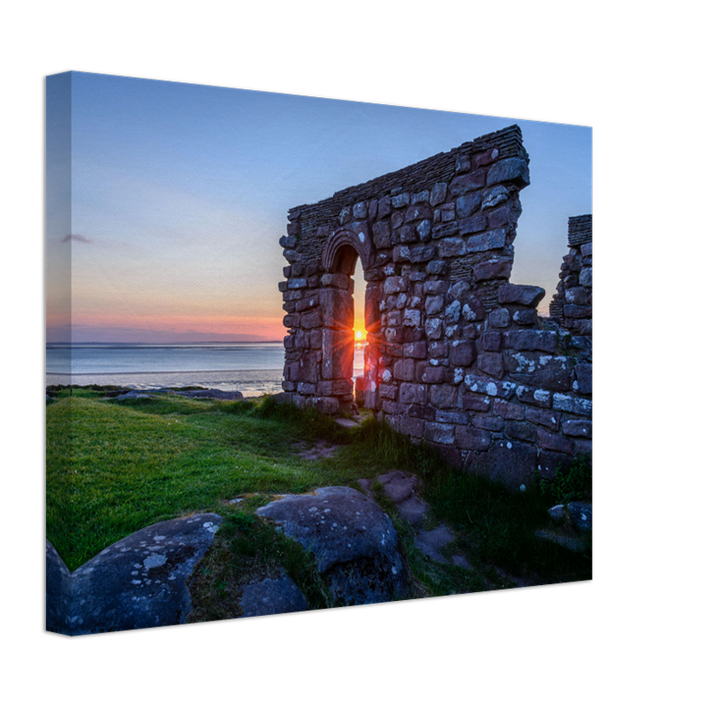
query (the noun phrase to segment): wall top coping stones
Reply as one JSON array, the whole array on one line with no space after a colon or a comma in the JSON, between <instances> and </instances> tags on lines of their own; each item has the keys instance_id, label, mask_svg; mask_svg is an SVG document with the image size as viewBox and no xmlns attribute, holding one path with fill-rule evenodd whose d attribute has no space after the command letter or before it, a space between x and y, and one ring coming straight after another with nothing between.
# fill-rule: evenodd
<instances>
[{"instance_id":1,"label":"wall top coping stones","mask_svg":"<svg viewBox=\"0 0 720 707\"><path fill-rule=\"evenodd\" d=\"M582 215L568 218L568 245L572 247L592 242L592 215Z\"/></svg>"},{"instance_id":2,"label":"wall top coping stones","mask_svg":"<svg viewBox=\"0 0 720 707\"><path fill-rule=\"evenodd\" d=\"M301 218L305 209L334 204L343 205L377 197L382 194L396 195L407 189L413 192L419 192L432 187L437 182L448 181L455 176L458 160L473 154L497 149L498 153L493 162L518 157L529 163L529 157L522 143L522 134L519 126L513 125L507 128L479 137L447 152L440 153L397 171L389 173L366 182L337 192L331 197L311 205L303 204L289 210L289 220Z\"/></svg>"}]
</instances>

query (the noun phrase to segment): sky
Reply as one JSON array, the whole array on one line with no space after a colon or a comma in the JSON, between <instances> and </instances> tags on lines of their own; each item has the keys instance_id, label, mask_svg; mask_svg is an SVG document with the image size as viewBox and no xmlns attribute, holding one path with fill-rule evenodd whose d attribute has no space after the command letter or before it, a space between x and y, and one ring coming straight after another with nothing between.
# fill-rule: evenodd
<instances>
[{"instance_id":1,"label":"sky","mask_svg":"<svg viewBox=\"0 0 720 707\"><path fill-rule=\"evenodd\" d=\"M518 123L530 158L531 184L521 194L523 212L518 225L512 283L541 285L547 292L538 309L546 314L567 248L567 217L592 213L592 133L591 128L403 107L73 72L47 78L46 341L173 343L208 341L279 341L284 337L282 297L277 288L285 262L278 239L286 233L287 211L297 205L315 203L340 190L396 170L490 132Z\"/></svg>"}]
</instances>

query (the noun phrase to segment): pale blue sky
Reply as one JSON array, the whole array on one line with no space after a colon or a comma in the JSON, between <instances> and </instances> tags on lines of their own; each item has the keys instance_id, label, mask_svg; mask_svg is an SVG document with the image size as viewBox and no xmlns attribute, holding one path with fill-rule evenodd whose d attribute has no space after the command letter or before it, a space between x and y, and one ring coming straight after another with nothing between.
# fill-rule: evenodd
<instances>
[{"instance_id":1,"label":"pale blue sky","mask_svg":"<svg viewBox=\"0 0 720 707\"><path fill-rule=\"evenodd\" d=\"M48 265L62 261L72 247L73 340L137 340L140 329L145 339L181 340L192 332L277 339L283 336L281 298L277 288L285 263L277 240L285 233L287 209L326 198L339 190L395 170L513 123L520 125L530 158L531 185L521 193L523 212L519 224L512 282L541 285L548 293L540 308L545 310L556 286L561 260L567 249L567 217L591 212L591 132L590 128L418 109L82 73L72 73L72 234L82 237L68 240L68 218L62 215L63 194L48 188ZM68 157L62 141L67 121L48 118L48 174ZM50 78L50 90L63 79ZM48 299L57 291L49 281Z\"/></svg>"}]
</instances>

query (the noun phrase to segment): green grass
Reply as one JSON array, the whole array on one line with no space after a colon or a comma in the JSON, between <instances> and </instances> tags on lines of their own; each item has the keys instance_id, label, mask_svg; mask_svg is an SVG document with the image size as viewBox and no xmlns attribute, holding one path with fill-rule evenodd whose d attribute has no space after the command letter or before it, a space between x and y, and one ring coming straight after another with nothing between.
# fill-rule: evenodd
<instances>
[{"instance_id":1,"label":"green grass","mask_svg":"<svg viewBox=\"0 0 720 707\"><path fill-rule=\"evenodd\" d=\"M99 389L55 389L56 400L47 403L47 536L72 572L110 544L150 524L196 512L216 511L226 519L217 541L193 578L195 594L205 598L192 620L207 620L231 616L238 577L286 570L303 591L314 609L331 605L328 591L310 559L299 546L276 532L252 512L275 494L307 492L320 486L343 485L358 488L358 478L372 479L394 468L418 474L424 482L423 495L430 504L429 524L444 522L451 525L458 539L448 553L461 552L472 562L473 570L430 562L415 547L414 534L382 495L377 498L395 522L416 581L415 596L433 596L511 586L504 573L527 573L549 582L590 578L591 559L534 539L534 529L547 524L548 489L533 488L523 495L510 493L477 477L452 471L427 447L414 445L371 417L353 431L341 427L328 417L278 404L274 398L233 402L196 400L168 394L147 400L111 400ZM341 445L332 458L303 459L299 452L321 439ZM566 493L578 476L577 472L557 489ZM244 495L242 506L227 501Z\"/></svg>"}]
</instances>

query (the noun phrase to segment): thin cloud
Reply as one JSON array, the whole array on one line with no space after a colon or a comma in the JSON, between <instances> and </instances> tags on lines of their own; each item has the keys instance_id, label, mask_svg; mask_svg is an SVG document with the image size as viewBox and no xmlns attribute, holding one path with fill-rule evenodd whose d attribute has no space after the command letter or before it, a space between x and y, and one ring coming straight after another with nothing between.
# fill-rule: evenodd
<instances>
[{"instance_id":1,"label":"thin cloud","mask_svg":"<svg viewBox=\"0 0 720 707\"><path fill-rule=\"evenodd\" d=\"M92 240L82 235L78 234L69 234L64 236L61 242L64 243L68 242L72 240L84 243L92 243Z\"/></svg>"}]
</instances>

